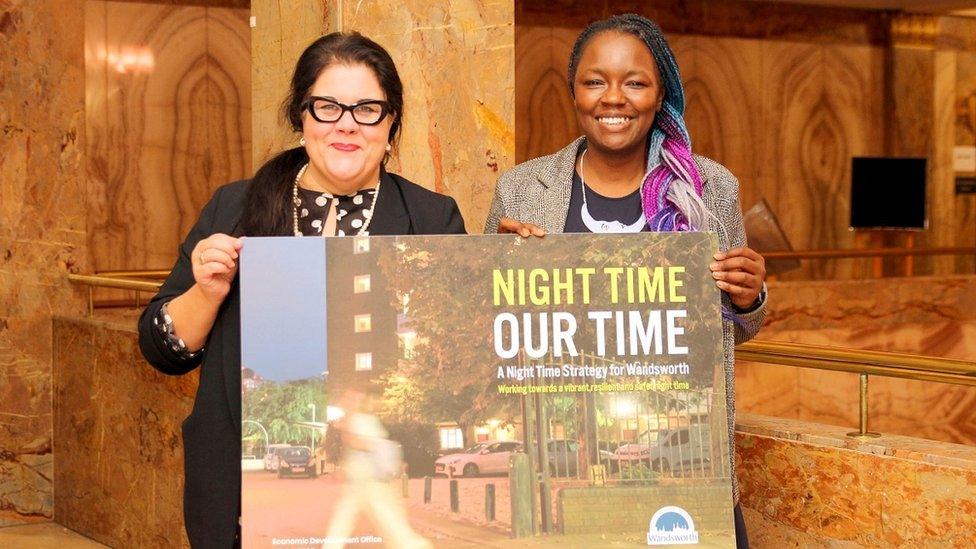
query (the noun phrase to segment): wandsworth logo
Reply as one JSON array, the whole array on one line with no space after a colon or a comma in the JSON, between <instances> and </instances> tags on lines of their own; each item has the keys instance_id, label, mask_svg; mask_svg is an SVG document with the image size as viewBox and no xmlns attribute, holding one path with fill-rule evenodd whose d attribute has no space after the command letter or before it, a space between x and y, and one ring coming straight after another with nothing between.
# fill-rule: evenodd
<instances>
[{"instance_id":1,"label":"wandsworth logo","mask_svg":"<svg viewBox=\"0 0 976 549\"><path fill-rule=\"evenodd\" d=\"M665 506L655 512L650 521L647 536L647 545L699 544L699 535L695 528L694 522L690 515L682 508L675 506Z\"/></svg>"}]
</instances>

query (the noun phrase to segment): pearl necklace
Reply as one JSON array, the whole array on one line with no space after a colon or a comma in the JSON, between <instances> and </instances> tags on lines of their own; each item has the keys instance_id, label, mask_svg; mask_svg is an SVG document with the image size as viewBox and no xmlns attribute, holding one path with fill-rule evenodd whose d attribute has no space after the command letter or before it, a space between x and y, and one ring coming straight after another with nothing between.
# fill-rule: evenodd
<instances>
[{"instance_id":1,"label":"pearl necklace","mask_svg":"<svg viewBox=\"0 0 976 549\"><path fill-rule=\"evenodd\" d=\"M580 161L579 174L581 182L582 201L581 216L583 224L593 233L632 233L641 232L644 228L646 224L646 218L642 207L640 217L632 224L626 225L619 221L606 221L594 219L588 210L586 199L586 189L583 173L583 162L586 152L585 148L580 157Z\"/></svg>"},{"instance_id":2,"label":"pearl necklace","mask_svg":"<svg viewBox=\"0 0 976 549\"><path fill-rule=\"evenodd\" d=\"M299 220L298 208L300 204L300 200L298 196L299 183L303 177L309 165L307 162L299 171L295 178L294 182L292 195L293 209L293 235L299 237L304 235L299 228ZM379 194L381 178L379 178L376 186L372 203L369 209L364 214L364 222L357 232L355 236L368 236L368 228L372 220ZM327 193L323 193L333 200L338 200Z\"/></svg>"}]
</instances>

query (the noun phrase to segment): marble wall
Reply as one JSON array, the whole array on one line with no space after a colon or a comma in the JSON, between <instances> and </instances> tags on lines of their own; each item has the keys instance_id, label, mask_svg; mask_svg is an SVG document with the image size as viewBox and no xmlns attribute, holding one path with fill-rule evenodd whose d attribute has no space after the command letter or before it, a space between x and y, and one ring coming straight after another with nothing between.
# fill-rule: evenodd
<instances>
[{"instance_id":1,"label":"marble wall","mask_svg":"<svg viewBox=\"0 0 976 549\"><path fill-rule=\"evenodd\" d=\"M737 419L737 470L751 545L759 548L808 547L972 547L976 540L976 451L973 447L923 441L906 437L891 436L859 442L845 437L844 430L808 423L744 415Z\"/></svg>"},{"instance_id":2,"label":"marble wall","mask_svg":"<svg viewBox=\"0 0 976 549\"><path fill-rule=\"evenodd\" d=\"M770 284L770 315L760 335L760 339L931 356L973 361L976 353L976 276L899 279L848 282L774 282ZM737 361L736 368L737 411L843 426L853 431L858 425L859 382L856 374ZM976 387L873 376L869 377L869 425L871 430L948 442L976 445Z\"/></svg>"},{"instance_id":3,"label":"marble wall","mask_svg":"<svg viewBox=\"0 0 976 549\"><path fill-rule=\"evenodd\" d=\"M490 0L470 0L434 3L419 0L402 2L367 1L312 4L307 12L277 12L275 0L255 0L251 7L258 19L255 32L270 38L254 42L253 55L255 60L254 97L255 124L277 124L277 132L255 133L255 160L297 140L284 129L277 113L296 59L306 44L323 33L335 30L359 31L387 48L396 62L405 88L405 114L401 141L390 168L421 185L456 198L470 232L479 232L483 227L497 175L514 164L513 54L514 50L513 3Z\"/></svg>"},{"instance_id":4,"label":"marble wall","mask_svg":"<svg viewBox=\"0 0 976 549\"><path fill-rule=\"evenodd\" d=\"M516 159L520 161L556 151L578 134L573 105L566 87L567 62L575 37L588 22L610 14L636 11L661 23L680 65L687 96L686 118L695 151L724 163L741 181L741 203L746 209L763 197L775 212L794 249L836 249L908 245L906 234L873 236L848 230L850 165L851 156L908 155L929 157L929 230L912 236L916 247L972 245L976 207L972 197L954 195L951 151L959 125L952 120L956 94L976 93L976 86L964 77L969 44L948 37L963 34L955 27L940 34L939 19L924 17L888 20L879 12L738 2L660 2L620 5L588 0L575 0L554 10L548 2L523 1L516 15ZM811 261L784 278L858 278L872 274L870 261ZM917 258L913 265L915 274L971 272L972 258ZM888 261L887 272L901 273L903 261Z\"/></svg>"},{"instance_id":5,"label":"marble wall","mask_svg":"<svg viewBox=\"0 0 976 549\"><path fill-rule=\"evenodd\" d=\"M219 185L251 175L250 112L250 41L247 9L239 9L88 0L85 4L85 34L87 169L89 184L89 241L95 270L170 268L175 260L177 247L194 222L201 208Z\"/></svg>"},{"instance_id":6,"label":"marble wall","mask_svg":"<svg viewBox=\"0 0 976 549\"><path fill-rule=\"evenodd\" d=\"M66 273L89 272L87 195L84 176L85 112L83 45L84 41L84 12L82 3L49 0L0 2L0 212L0 526L51 519L53 508L52 484L51 311L80 315L85 313L86 295L66 282Z\"/></svg>"},{"instance_id":7,"label":"marble wall","mask_svg":"<svg viewBox=\"0 0 976 549\"><path fill-rule=\"evenodd\" d=\"M58 523L112 547L172 547L189 546L182 526L183 455L180 425L191 409L198 377L195 372L184 376L165 376L146 365L139 351L135 331L135 313L93 319L55 318L54 323L54 368L53 377L54 409L53 427L56 457L54 510Z\"/></svg>"}]
</instances>

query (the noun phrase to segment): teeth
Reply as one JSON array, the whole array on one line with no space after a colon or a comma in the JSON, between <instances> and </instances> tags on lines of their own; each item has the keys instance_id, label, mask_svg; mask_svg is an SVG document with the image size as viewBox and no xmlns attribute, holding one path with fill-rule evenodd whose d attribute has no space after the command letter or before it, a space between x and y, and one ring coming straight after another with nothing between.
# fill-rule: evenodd
<instances>
[{"instance_id":1,"label":"teeth","mask_svg":"<svg viewBox=\"0 0 976 549\"><path fill-rule=\"evenodd\" d=\"M629 119L625 117L601 117L597 119L602 123L608 125L618 125L626 123Z\"/></svg>"}]
</instances>

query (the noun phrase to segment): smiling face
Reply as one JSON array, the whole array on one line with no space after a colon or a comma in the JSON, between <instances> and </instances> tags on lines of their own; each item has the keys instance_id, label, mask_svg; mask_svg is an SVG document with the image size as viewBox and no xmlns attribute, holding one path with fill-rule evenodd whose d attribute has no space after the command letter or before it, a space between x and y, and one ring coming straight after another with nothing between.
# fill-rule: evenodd
<instances>
[{"instance_id":1,"label":"smiling face","mask_svg":"<svg viewBox=\"0 0 976 549\"><path fill-rule=\"evenodd\" d=\"M361 189L374 187L378 181L381 163L385 155L394 118L392 114L385 117L376 125L363 125L356 122L350 112L345 112L337 122L318 122L305 110L302 120L302 133L306 141L305 148L311 161L302 186L317 190L324 190L333 194L350 195ZM374 72L364 64L338 64L329 65L322 71L309 91L308 95L330 98L340 103L350 105L369 100L387 100L386 95Z\"/></svg>"},{"instance_id":2,"label":"smiling face","mask_svg":"<svg viewBox=\"0 0 976 549\"><path fill-rule=\"evenodd\" d=\"M655 61L648 47L635 35L614 31L605 31L591 38L581 55L574 82L575 105L579 125L587 139L588 147L604 154L616 156L643 155L647 137L663 99L663 90Z\"/></svg>"}]
</instances>

